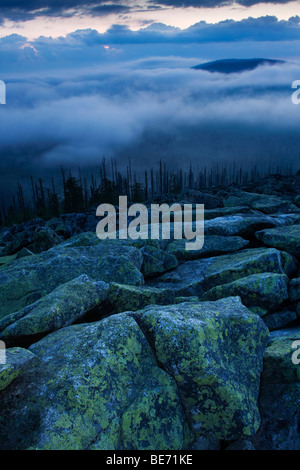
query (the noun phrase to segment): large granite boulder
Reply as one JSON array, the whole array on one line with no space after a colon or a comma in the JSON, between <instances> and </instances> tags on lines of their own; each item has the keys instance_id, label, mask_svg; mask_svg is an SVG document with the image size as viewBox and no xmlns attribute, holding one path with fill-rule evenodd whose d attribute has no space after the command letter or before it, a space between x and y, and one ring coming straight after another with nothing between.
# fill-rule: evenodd
<instances>
[{"instance_id":1,"label":"large granite boulder","mask_svg":"<svg viewBox=\"0 0 300 470\"><path fill-rule=\"evenodd\" d=\"M148 342L134 319L125 314L119 314L91 324L74 325L52 333L29 348L39 358L39 362L26 370L22 375L14 380L6 390L0 392L0 440L2 449L85 450L141 450L146 449L175 450L186 449L192 437L185 420L185 414L179 398L176 382L170 375L159 367L155 356Z\"/></svg>"},{"instance_id":2,"label":"large granite boulder","mask_svg":"<svg viewBox=\"0 0 300 470\"><path fill-rule=\"evenodd\" d=\"M22 374L29 368L38 363L38 357L31 352L27 350L22 348L17 347L15 348L10 348L5 351L5 362L0 361L0 391L6 389L16 378Z\"/></svg>"},{"instance_id":3,"label":"large granite boulder","mask_svg":"<svg viewBox=\"0 0 300 470\"><path fill-rule=\"evenodd\" d=\"M256 449L263 450L299 450L300 446L300 435L299 431L300 415L300 327L283 330L279 330L271 333L271 339L265 353L264 362L264 368L259 399L259 407L261 415L261 426L253 441Z\"/></svg>"},{"instance_id":4,"label":"large granite boulder","mask_svg":"<svg viewBox=\"0 0 300 470\"><path fill-rule=\"evenodd\" d=\"M240 296L244 304L248 307L252 307L256 306L264 308L271 311L279 307L284 301L288 299L288 284L289 278L284 274L269 273L265 272L251 275L247 277L239 279L230 283L217 286L206 292L202 298L202 300L215 300L231 296Z\"/></svg>"},{"instance_id":5,"label":"large granite boulder","mask_svg":"<svg viewBox=\"0 0 300 470\"><path fill-rule=\"evenodd\" d=\"M84 274L95 280L101 280L105 282L122 282L133 285L142 285L144 280L140 270L142 262L142 256L139 250L133 247L102 242L96 246L72 247L58 246L44 253L15 261L0 270L0 319L20 310L53 291L58 286Z\"/></svg>"},{"instance_id":6,"label":"large granite boulder","mask_svg":"<svg viewBox=\"0 0 300 470\"><path fill-rule=\"evenodd\" d=\"M141 252L143 256L143 262L141 270L145 278L152 277L159 274L166 272L173 269L177 267L179 263L176 257L172 254L166 252L153 246L147 246L141 247Z\"/></svg>"},{"instance_id":7,"label":"large granite boulder","mask_svg":"<svg viewBox=\"0 0 300 470\"><path fill-rule=\"evenodd\" d=\"M41 299L17 312L0 319L0 339L7 341L21 337L26 337L59 329L71 324L93 309L100 306L108 297L108 285L101 281L95 281L84 275L83 275L58 287L52 292Z\"/></svg>"},{"instance_id":8,"label":"large granite boulder","mask_svg":"<svg viewBox=\"0 0 300 470\"><path fill-rule=\"evenodd\" d=\"M176 381L181 399L184 406L188 422L194 433L207 437L211 435L220 439L233 440L246 436L252 436L258 429L260 422L257 403L263 355L268 338L268 331L261 319L244 307L238 297L232 297L214 302L192 303L164 306L150 306L133 314L153 348L160 364Z\"/></svg>"},{"instance_id":9,"label":"large granite boulder","mask_svg":"<svg viewBox=\"0 0 300 470\"><path fill-rule=\"evenodd\" d=\"M293 255L300 256L300 224L289 226L265 230L260 231L255 234L256 238L262 242L266 245L285 251Z\"/></svg>"},{"instance_id":10,"label":"large granite boulder","mask_svg":"<svg viewBox=\"0 0 300 470\"><path fill-rule=\"evenodd\" d=\"M204 204L205 208L207 209L211 209L222 208L224 205L222 198L206 193L204 193L200 191L195 189L187 188L183 193L181 197L183 200L189 202L187 203Z\"/></svg>"},{"instance_id":11,"label":"large granite boulder","mask_svg":"<svg viewBox=\"0 0 300 470\"><path fill-rule=\"evenodd\" d=\"M168 244L166 251L170 254L175 255L177 259L181 262L202 258L206 258L220 254L234 252L246 247L250 241L244 239L240 237L228 237L216 235L209 235L204 238L204 244L202 248L198 250L186 250L186 240L175 240Z\"/></svg>"},{"instance_id":12,"label":"large granite boulder","mask_svg":"<svg viewBox=\"0 0 300 470\"><path fill-rule=\"evenodd\" d=\"M271 228L280 227L279 231L281 231L283 226L299 223L300 218L298 214L285 214L274 216L265 215L257 212L253 214L237 214L228 216L218 217L214 219L205 221L205 235L240 236L251 237L258 231Z\"/></svg>"},{"instance_id":13,"label":"large granite boulder","mask_svg":"<svg viewBox=\"0 0 300 470\"><path fill-rule=\"evenodd\" d=\"M272 273L292 275L296 269L292 256L284 252L281 252L275 249L257 248L259 249L249 249L238 252L211 258L192 261L188 261L172 271L164 274L153 281L148 282L149 286L163 288L171 290L178 296L193 296L191 295L203 296L206 292L214 287L230 283L239 279L247 277L254 274L267 272Z\"/></svg>"},{"instance_id":14,"label":"large granite boulder","mask_svg":"<svg viewBox=\"0 0 300 470\"><path fill-rule=\"evenodd\" d=\"M116 311L120 312L129 311L127 310L135 311L143 308L148 305L155 304L164 305L172 303L176 301L175 296L169 289L159 289L154 287L136 286L131 286L122 284L112 283L111 282L109 290L109 300ZM198 297L197 300L199 302Z\"/></svg>"},{"instance_id":15,"label":"large granite boulder","mask_svg":"<svg viewBox=\"0 0 300 470\"><path fill-rule=\"evenodd\" d=\"M282 198L273 195L252 193L236 189L232 193L225 201L224 204L227 207L234 207L238 205L247 206L252 209L257 210L266 214L270 214L287 211L290 207L290 203Z\"/></svg>"},{"instance_id":16,"label":"large granite boulder","mask_svg":"<svg viewBox=\"0 0 300 470\"><path fill-rule=\"evenodd\" d=\"M299 301L300 299L300 277L299 277L291 280L289 284L289 296L291 301Z\"/></svg>"}]
</instances>

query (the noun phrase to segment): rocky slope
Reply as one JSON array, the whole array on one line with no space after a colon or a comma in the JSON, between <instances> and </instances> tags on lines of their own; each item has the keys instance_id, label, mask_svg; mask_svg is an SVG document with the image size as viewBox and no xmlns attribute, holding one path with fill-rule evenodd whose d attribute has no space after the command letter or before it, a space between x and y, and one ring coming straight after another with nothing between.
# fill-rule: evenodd
<instances>
[{"instance_id":1,"label":"rocky slope","mask_svg":"<svg viewBox=\"0 0 300 470\"><path fill-rule=\"evenodd\" d=\"M0 340L6 343L6 364L0 364L0 445L2 449L140 449L163 450L200 449L300 449L300 366L295 345L300 349L300 224L299 177L288 179L275 177L253 187L235 187L205 195L195 190L182 194L182 201L206 202L204 247L198 251L185 251L184 242L179 240L100 241L95 234L97 220L95 212L65 215L47 222L40 219L2 230L0 237Z\"/></svg>"}]
</instances>

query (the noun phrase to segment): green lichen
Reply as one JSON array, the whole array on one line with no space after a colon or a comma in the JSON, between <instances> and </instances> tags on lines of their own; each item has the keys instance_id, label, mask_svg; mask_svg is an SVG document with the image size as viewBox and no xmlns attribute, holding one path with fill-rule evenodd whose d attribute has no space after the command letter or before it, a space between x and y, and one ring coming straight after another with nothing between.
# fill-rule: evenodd
<instances>
[{"instance_id":1,"label":"green lichen","mask_svg":"<svg viewBox=\"0 0 300 470\"><path fill-rule=\"evenodd\" d=\"M189 303L166 306L150 306L134 315L155 350L158 359L165 369L176 380L182 401L186 410L189 423L194 432L200 435L212 434L221 439L234 439L252 435L257 431L260 421L257 406L257 399L263 354L269 333L260 318L250 313L240 302L238 298L232 297L215 302Z\"/></svg>"},{"instance_id":2,"label":"green lichen","mask_svg":"<svg viewBox=\"0 0 300 470\"><path fill-rule=\"evenodd\" d=\"M176 383L166 372L159 368L152 350L135 320L126 314L119 314L95 323L71 326L51 334L31 347L31 351L39 357L40 361L19 377L14 380L1 396L0 405L0 437L2 448L9 449L115 449L133 449L156 448L160 439L159 445L164 449L172 448L181 449L186 447L189 436L183 409L179 399ZM134 423L133 433L128 435L128 423ZM10 412L10 420L3 418Z\"/></svg>"}]
</instances>

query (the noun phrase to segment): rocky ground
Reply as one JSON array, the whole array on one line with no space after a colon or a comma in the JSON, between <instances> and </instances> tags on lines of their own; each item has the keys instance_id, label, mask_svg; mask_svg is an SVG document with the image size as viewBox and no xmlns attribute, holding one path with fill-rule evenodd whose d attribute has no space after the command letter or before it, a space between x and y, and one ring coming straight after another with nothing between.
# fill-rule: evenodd
<instances>
[{"instance_id":1,"label":"rocky ground","mask_svg":"<svg viewBox=\"0 0 300 470\"><path fill-rule=\"evenodd\" d=\"M181 196L181 201L205 203L205 245L200 251L185 251L184 241L176 240L99 241L95 233L97 221L94 210L83 214L68 214L46 222L40 219L3 229L0 236L0 338L7 346L7 363L0 365L0 443L1 449L95 449L116 450L149 449L153 450L210 449L300 449L300 367L295 342L300 346L300 177L274 177L256 184L211 190L207 195L191 189Z\"/></svg>"}]
</instances>

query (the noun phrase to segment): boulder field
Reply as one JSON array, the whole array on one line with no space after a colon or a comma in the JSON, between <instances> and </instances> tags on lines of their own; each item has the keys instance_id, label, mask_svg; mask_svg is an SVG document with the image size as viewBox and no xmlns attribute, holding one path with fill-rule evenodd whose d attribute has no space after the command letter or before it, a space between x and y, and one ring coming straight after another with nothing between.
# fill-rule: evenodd
<instances>
[{"instance_id":1,"label":"boulder field","mask_svg":"<svg viewBox=\"0 0 300 470\"><path fill-rule=\"evenodd\" d=\"M3 229L0 233L0 360L0 449L155 450L207 450L229 449L285 450L300 449L300 212L298 200L274 193L256 193L248 188L235 188L230 191L208 195L191 190L185 192L184 200L206 202L204 247L200 250L186 251L184 240L99 240L95 233L97 219L90 214L69 214L46 222L38 218L28 223Z\"/></svg>"}]
</instances>

